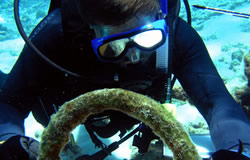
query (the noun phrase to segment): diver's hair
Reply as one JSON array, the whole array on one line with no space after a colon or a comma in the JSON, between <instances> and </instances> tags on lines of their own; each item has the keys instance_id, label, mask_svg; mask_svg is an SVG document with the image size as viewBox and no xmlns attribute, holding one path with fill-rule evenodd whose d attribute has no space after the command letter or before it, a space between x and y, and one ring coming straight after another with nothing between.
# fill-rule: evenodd
<instances>
[{"instance_id":1,"label":"diver's hair","mask_svg":"<svg viewBox=\"0 0 250 160\"><path fill-rule=\"evenodd\" d=\"M152 14L157 13L160 7L159 4L159 0L77 0L80 14L84 20L88 23L93 25L97 24L112 25L120 25L135 16L139 16L143 14Z\"/></svg>"}]
</instances>

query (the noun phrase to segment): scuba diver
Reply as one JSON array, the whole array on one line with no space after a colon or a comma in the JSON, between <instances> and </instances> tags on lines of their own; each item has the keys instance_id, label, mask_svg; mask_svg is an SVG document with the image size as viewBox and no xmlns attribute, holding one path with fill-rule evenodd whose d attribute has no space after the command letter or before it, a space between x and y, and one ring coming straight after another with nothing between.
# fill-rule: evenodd
<instances>
[{"instance_id":1,"label":"scuba diver","mask_svg":"<svg viewBox=\"0 0 250 160\"><path fill-rule=\"evenodd\" d=\"M226 157L236 157L240 159L249 159L234 149L239 147L239 139L243 144L250 143L250 127L248 118L241 108L234 100L227 90L214 65L202 40L195 30L186 22L178 16L180 5L180 0L61 0L51 1L49 13L36 27L28 38L43 55L36 53L32 46L26 44L13 68L9 74L0 73L0 142L0 158L10 160L36 159L39 143L24 134L24 120L31 111L38 122L44 126L48 124L51 115L55 113L62 104L86 92L104 88L122 88L146 95L162 103L171 102L170 98L172 74L177 78L188 95L208 123L212 140L217 152L212 155L214 160L222 159ZM123 137L128 130L140 122L120 112L109 110L96 115L91 115L84 124L94 144L98 147L105 148L104 144L97 138L96 134L102 137L109 137L120 131L120 137ZM149 142L142 143L146 140L151 140L157 137L145 126L140 129L144 136L143 141L135 139L140 152L146 152ZM232 145L236 147L231 149Z\"/></svg>"}]
</instances>

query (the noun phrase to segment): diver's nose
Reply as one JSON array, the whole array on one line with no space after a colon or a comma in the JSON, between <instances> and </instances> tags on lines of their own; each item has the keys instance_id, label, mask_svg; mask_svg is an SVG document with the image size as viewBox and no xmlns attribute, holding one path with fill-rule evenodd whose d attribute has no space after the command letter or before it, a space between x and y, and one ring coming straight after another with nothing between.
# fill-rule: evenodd
<instances>
[{"instance_id":1,"label":"diver's nose","mask_svg":"<svg viewBox=\"0 0 250 160\"><path fill-rule=\"evenodd\" d=\"M140 60L140 50L134 47L133 48L129 48L128 51L127 55L129 59L131 62L132 63L138 63Z\"/></svg>"}]
</instances>

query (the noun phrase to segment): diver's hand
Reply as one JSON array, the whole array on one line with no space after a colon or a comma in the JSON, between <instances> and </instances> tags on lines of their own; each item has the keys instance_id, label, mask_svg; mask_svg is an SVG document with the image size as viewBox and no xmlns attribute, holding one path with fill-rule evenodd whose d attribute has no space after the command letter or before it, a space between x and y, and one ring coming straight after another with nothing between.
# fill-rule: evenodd
<instances>
[{"instance_id":1,"label":"diver's hand","mask_svg":"<svg viewBox=\"0 0 250 160\"><path fill-rule=\"evenodd\" d=\"M22 136L17 135L10 138L2 144L0 146L0 155L1 159L8 160L36 160L37 154L38 156L39 142L33 139L28 137Z\"/></svg>"},{"instance_id":2,"label":"diver's hand","mask_svg":"<svg viewBox=\"0 0 250 160\"><path fill-rule=\"evenodd\" d=\"M232 151L226 150L220 150L216 152L211 156L210 160L250 160L250 158L247 157L240 153Z\"/></svg>"}]
</instances>

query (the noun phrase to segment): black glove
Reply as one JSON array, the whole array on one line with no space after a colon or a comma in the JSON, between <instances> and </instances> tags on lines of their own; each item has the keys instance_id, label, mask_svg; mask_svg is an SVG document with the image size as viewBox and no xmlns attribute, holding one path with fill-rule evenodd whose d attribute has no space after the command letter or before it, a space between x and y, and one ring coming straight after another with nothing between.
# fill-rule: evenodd
<instances>
[{"instance_id":1,"label":"black glove","mask_svg":"<svg viewBox=\"0 0 250 160\"><path fill-rule=\"evenodd\" d=\"M210 159L215 160L250 160L249 158L240 153L232 151L226 150L220 150L216 152L211 156L212 158Z\"/></svg>"},{"instance_id":2,"label":"black glove","mask_svg":"<svg viewBox=\"0 0 250 160\"><path fill-rule=\"evenodd\" d=\"M0 159L7 160L36 160L36 158L38 154L39 146L39 142L31 138L23 136L21 136L17 135L19 136L14 136L10 138L2 144L0 146Z\"/></svg>"}]
</instances>

